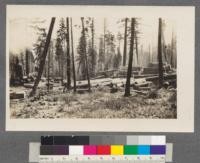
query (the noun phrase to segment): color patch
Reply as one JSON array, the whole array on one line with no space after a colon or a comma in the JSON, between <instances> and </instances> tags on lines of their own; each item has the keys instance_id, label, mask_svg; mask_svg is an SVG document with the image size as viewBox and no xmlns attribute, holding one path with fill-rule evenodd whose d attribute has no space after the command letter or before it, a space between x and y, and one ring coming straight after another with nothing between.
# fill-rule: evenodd
<instances>
[{"instance_id":1,"label":"color patch","mask_svg":"<svg viewBox=\"0 0 200 163\"><path fill-rule=\"evenodd\" d=\"M138 154L141 155L150 155L150 146L148 145L139 145L138 148Z\"/></svg>"},{"instance_id":2,"label":"color patch","mask_svg":"<svg viewBox=\"0 0 200 163\"><path fill-rule=\"evenodd\" d=\"M54 145L89 145L89 136L54 136Z\"/></svg>"},{"instance_id":3,"label":"color patch","mask_svg":"<svg viewBox=\"0 0 200 163\"><path fill-rule=\"evenodd\" d=\"M84 148L84 155L96 155L97 154L97 150L95 145L85 145Z\"/></svg>"},{"instance_id":4,"label":"color patch","mask_svg":"<svg viewBox=\"0 0 200 163\"><path fill-rule=\"evenodd\" d=\"M138 145L139 139L138 141L138 136L134 136L130 135L128 136L127 137L126 144L129 145Z\"/></svg>"},{"instance_id":5,"label":"color patch","mask_svg":"<svg viewBox=\"0 0 200 163\"><path fill-rule=\"evenodd\" d=\"M74 144L81 145L89 145L89 136L73 136L72 139Z\"/></svg>"},{"instance_id":6,"label":"color patch","mask_svg":"<svg viewBox=\"0 0 200 163\"><path fill-rule=\"evenodd\" d=\"M89 139L89 144L94 145L94 144L97 145L102 145L103 143L102 136L91 136Z\"/></svg>"},{"instance_id":7,"label":"color patch","mask_svg":"<svg viewBox=\"0 0 200 163\"><path fill-rule=\"evenodd\" d=\"M141 145L151 145L151 136L139 136L138 140L138 144Z\"/></svg>"},{"instance_id":8,"label":"color patch","mask_svg":"<svg viewBox=\"0 0 200 163\"><path fill-rule=\"evenodd\" d=\"M151 136L151 145L165 145L166 143L166 137L164 136Z\"/></svg>"},{"instance_id":9,"label":"color patch","mask_svg":"<svg viewBox=\"0 0 200 163\"><path fill-rule=\"evenodd\" d=\"M136 145L125 145L124 148L124 155L137 155L138 153L138 146Z\"/></svg>"},{"instance_id":10,"label":"color patch","mask_svg":"<svg viewBox=\"0 0 200 163\"><path fill-rule=\"evenodd\" d=\"M119 135L115 136L113 136L114 143L113 144L113 145L117 145L121 144L125 145L126 143L127 136Z\"/></svg>"},{"instance_id":11,"label":"color patch","mask_svg":"<svg viewBox=\"0 0 200 163\"><path fill-rule=\"evenodd\" d=\"M52 145L43 145L41 146L40 147L40 155L53 155L54 153L54 149Z\"/></svg>"},{"instance_id":12,"label":"color patch","mask_svg":"<svg viewBox=\"0 0 200 163\"><path fill-rule=\"evenodd\" d=\"M101 145L103 146L99 145L101 146L97 146L97 154L100 155L110 155L111 151L111 149L109 145Z\"/></svg>"},{"instance_id":13,"label":"color patch","mask_svg":"<svg viewBox=\"0 0 200 163\"><path fill-rule=\"evenodd\" d=\"M53 154L56 155L68 155L69 153L69 147L65 145L54 145L53 150L54 148L53 152L54 150Z\"/></svg>"},{"instance_id":14,"label":"color patch","mask_svg":"<svg viewBox=\"0 0 200 163\"><path fill-rule=\"evenodd\" d=\"M124 146L122 145L111 145L111 155L123 155L124 151Z\"/></svg>"},{"instance_id":15,"label":"color patch","mask_svg":"<svg viewBox=\"0 0 200 163\"><path fill-rule=\"evenodd\" d=\"M71 145L73 146L69 146L69 155L83 155L83 146L79 145Z\"/></svg>"},{"instance_id":16,"label":"color patch","mask_svg":"<svg viewBox=\"0 0 200 163\"><path fill-rule=\"evenodd\" d=\"M151 155L162 155L166 154L166 146L162 145L154 145L156 146L152 146L150 147L150 151Z\"/></svg>"},{"instance_id":17,"label":"color patch","mask_svg":"<svg viewBox=\"0 0 200 163\"><path fill-rule=\"evenodd\" d=\"M114 141L113 136L111 136L105 135L107 136L102 136L102 143L98 145L109 145L114 144ZM96 143L95 142L95 144L96 144Z\"/></svg>"},{"instance_id":18,"label":"color patch","mask_svg":"<svg viewBox=\"0 0 200 163\"><path fill-rule=\"evenodd\" d=\"M68 136L54 136L54 145L67 145L68 144L69 146L69 143L67 143L67 140L70 139L70 136L66 137Z\"/></svg>"},{"instance_id":19,"label":"color patch","mask_svg":"<svg viewBox=\"0 0 200 163\"><path fill-rule=\"evenodd\" d=\"M53 136L41 136L41 145L53 145L54 140Z\"/></svg>"}]
</instances>

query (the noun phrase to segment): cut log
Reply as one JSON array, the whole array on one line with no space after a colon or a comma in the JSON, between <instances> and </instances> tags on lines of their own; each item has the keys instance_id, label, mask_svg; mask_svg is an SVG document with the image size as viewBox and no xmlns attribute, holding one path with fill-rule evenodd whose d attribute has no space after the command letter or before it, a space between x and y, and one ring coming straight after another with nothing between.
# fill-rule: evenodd
<instances>
[{"instance_id":1,"label":"cut log","mask_svg":"<svg viewBox=\"0 0 200 163\"><path fill-rule=\"evenodd\" d=\"M153 68L155 67L145 67L147 68L143 68L143 70L142 74L158 74L158 68L157 67Z\"/></svg>"},{"instance_id":2,"label":"cut log","mask_svg":"<svg viewBox=\"0 0 200 163\"><path fill-rule=\"evenodd\" d=\"M143 83L134 83L131 85L135 85L137 87L150 87L152 84L152 82L147 82Z\"/></svg>"},{"instance_id":3,"label":"cut log","mask_svg":"<svg viewBox=\"0 0 200 163\"><path fill-rule=\"evenodd\" d=\"M33 88L33 85L35 84L31 83L24 83L24 87L27 88Z\"/></svg>"},{"instance_id":4,"label":"cut log","mask_svg":"<svg viewBox=\"0 0 200 163\"><path fill-rule=\"evenodd\" d=\"M77 93L82 94L90 92L88 89L88 88L84 89L77 89Z\"/></svg>"},{"instance_id":5,"label":"cut log","mask_svg":"<svg viewBox=\"0 0 200 163\"><path fill-rule=\"evenodd\" d=\"M10 99L24 99L25 97L25 92L11 92L10 95Z\"/></svg>"},{"instance_id":6,"label":"cut log","mask_svg":"<svg viewBox=\"0 0 200 163\"><path fill-rule=\"evenodd\" d=\"M156 74L142 74L138 75L135 75L134 77L135 79L146 78L155 76L159 76Z\"/></svg>"},{"instance_id":7,"label":"cut log","mask_svg":"<svg viewBox=\"0 0 200 163\"><path fill-rule=\"evenodd\" d=\"M151 89L151 87L139 87L139 90L144 91L150 91Z\"/></svg>"},{"instance_id":8,"label":"cut log","mask_svg":"<svg viewBox=\"0 0 200 163\"><path fill-rule=\"evenodd\" d=\"M176 73L172 73L174 74L164 74L164 80L176 80L177 76L176 77ZM158 75L154 76L146 77L146 80L149 81L155 82L158 81Z\"/></svg>"},{"instance_id":9,"label":"cut log","mask_svg":"<svg viewBox=\"0 0 200 163\"><path fill-rule=\"evenodd\" d=\"M135 90L133 90L133 92L144 95L147 95L148 93L143 91Z\"/></svg>"},{"instance_id":10,"label":"cut log","mask_svg":"<svg viewBox=\"0 0 200 163\"><path fill-rule=\"evenodd\" d=\"M136 79L133 81L131 81L131 87L132 85L134 89L135 88L139 89L141 87L150 87L152 84L152 82L148 81L147 82L145 78L140 78L142 79Z\"/></svg>"},{"instance_id":11,"label":"cut log","mask_svg":"<svg viewBox=\"0 0 200 163\"><path fill-rule=\"evenodd\" d=\"M91 80L100 79L102 79L106 77L103 75L99 76L97 76L93 78L91 78Z\"/></svg>"}]
</instances>

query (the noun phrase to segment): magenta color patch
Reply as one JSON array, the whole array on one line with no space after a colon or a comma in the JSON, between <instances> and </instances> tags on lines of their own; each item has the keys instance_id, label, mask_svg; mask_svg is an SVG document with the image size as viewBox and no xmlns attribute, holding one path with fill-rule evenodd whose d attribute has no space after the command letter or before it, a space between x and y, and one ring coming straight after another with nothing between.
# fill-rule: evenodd
<instances>
[{"instance_id":1,"label":"magenta color patch","mask_svg":"<svg viewBox=\"0 0 200 163\"><path fill-rule=\"evenodd\" d=\"M85 145L84 148L84 155L96 155L97 151L96 153L96 146L94 145Z\"/></svg>"}]
</instances>

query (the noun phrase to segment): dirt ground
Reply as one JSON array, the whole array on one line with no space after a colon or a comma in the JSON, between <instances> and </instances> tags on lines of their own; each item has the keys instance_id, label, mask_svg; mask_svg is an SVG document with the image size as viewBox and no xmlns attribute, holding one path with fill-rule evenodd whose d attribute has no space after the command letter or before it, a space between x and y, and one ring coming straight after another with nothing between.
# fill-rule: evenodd
<instances>
[{"instance_id":1,"label":"dirt ground","mask_svg":"<svg viewBox=\"0 0 200 163\"><path fill-rule=\"evenodd\" d=\"M46 92L48 91L41 89L38 90L39 93L34 97L22 99L11 100L10 102L11 118L127 118L125 119L134 118L148 118L155 119L160 118L164 119L175 118L177 117L176 93L176 89L161 89L156 91L152 91L144 95L144 94L137 93L132 90L130 97L124 97L124 89L119 90L115 93L110 93L109 87L105 87L96 89L91 92L92 93L87 92L80 94L71 92L67 92L63 93L61 88L58 87L48 93ZM31 89L20 87L12 88L11 86L11 90L15 90L25 91L27 95Z\"/></svg>"}]
</instances>

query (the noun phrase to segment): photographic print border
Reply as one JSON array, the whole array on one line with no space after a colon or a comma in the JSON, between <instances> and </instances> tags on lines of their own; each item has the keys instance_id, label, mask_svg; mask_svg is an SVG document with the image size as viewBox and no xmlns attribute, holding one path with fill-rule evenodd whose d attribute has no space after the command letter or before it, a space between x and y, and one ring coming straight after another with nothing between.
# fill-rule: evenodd
<instances>
[{"instance_id":1,"label":"photographic print border","mask_svg":"<svg viewBox=\"0 0 200 163\"><path fill-rule=\"evenodd\" d=\"M68 6L44 5L40 6L32 5L7 5L7 29L9 28L8 18L14 16L23 16L27 17L32 16L38 16L46 14L50 16L80 16L80 13L75 11L81 11L81 16L89 16L92 12L95 17L101 16L100 17L108 15L110 13L115 13L116 18L117 16L124 17L128 15L130 17L141 17L146 16L163 17L179 19L177 34L177 74L177 110L178 114L177 119L10 119L9 102L9 77L8 73L9 67L9 51L8 38L9 35L8 30L6 32L6 101L6 130L11 131L93 131L98 132L102 131L109 132L182 132L194 132L194 53L195 40L194 36L195 28L194 30L195 24L194 7L162 6ZM52 8L56 8L57 6L57 10L52 12ZM37 12L32 12L32 11L37 8Z\"/></svg>"}]
</instances>

